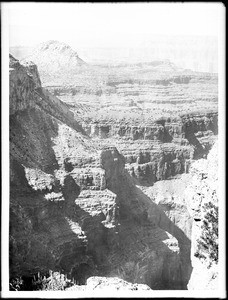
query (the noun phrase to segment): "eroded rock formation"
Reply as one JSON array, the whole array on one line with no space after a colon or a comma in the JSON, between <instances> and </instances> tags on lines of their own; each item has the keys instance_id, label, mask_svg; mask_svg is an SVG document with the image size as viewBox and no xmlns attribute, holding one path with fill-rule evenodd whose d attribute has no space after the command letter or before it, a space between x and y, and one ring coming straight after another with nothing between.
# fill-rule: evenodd
<instances>
[{"instance_id":1,"label":"eroded rock formation","mask_svg":"<svg viewBox=\"0 0 228 300\"><path fill-rule=\"evenodd\" d=\"M95 122L91 114L85 114L85 120L81 120L86 105L80 103L76 104L74 96L72 101L61 101L42 86L36 65L31 62L20 63L10 55L10 276L31 276L38 271L44 273L50 270L59 270L76 280L78 284L84 285L91 276L117 277L135 284L145 284L154 289L186 289L192 272L191 252L192 216L184 192L191 177L189 170L194 159L206 156L214 142L217 131L217 119L218 115L216 111L191 112L177 116L161 118L146 118L140 125L136 118L135 124L129 118L122 122L114 122L109 118ZM124 83L110 76L107 85L119 95L123 92L126 102L134 109L135 102L125 98L134 91L136 82ZM167 84L174 94L178 86L191 84L197 77L180 75L171 76ZM160 97L163 93L167 96L166 82L153 82L157 86L153 92ZM52 51L72 53L67 46L56 47L54 43L49 45L51 49L42 48L42 52ZM143 82L139 89L140 94L151 85L141 78ZM106 286L105 279L96 279L101 286ZM110 108L109 95L103 102ZM213 85L216 80L210 77L202 82L211 80ZM73 90L66 88L66 93ZM102 86L100 97L104 91ZM92 94L98 90L92 90Z\"/></svg>"},{"instance_id":2,"label":"eroded rock formation","mask_svg":"<svg viewBox=\"0 0 228 300\"><path fill-rule=\"evenodd\" d=\"M90 139L64 103L50 94L40 86L39 76L35 67L31 64L23 66L11 56L10 61L10 106L11 110L10 125L10 276L30 276L37 272L46 272L50 269L59 269L78 280L79 284L84 284L87 278L95 275L106 276L117 276L134 283L144 283L155 289L185 289L191 272L191 264L189 259L190 241L183 232L169 219L161 208L150 200L136 185L125 168L125 157L113 146L105 147L92 144ZM23 78L23 89L21 85L19 78Z\"/></svg>"}]
</instances>

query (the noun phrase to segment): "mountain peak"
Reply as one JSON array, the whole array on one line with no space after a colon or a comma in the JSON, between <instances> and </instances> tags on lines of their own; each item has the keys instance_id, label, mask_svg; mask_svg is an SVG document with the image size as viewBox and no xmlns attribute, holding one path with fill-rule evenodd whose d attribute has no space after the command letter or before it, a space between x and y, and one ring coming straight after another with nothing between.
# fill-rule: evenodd
<instances>
[{"instance_id":1,"label":"mountain peak","mask_svg":"<svg viewBox=\"0 0 228 300\"><path fill-rule=\"evenodd\" d=\"M60 42L56 40L50 40L45 42L44 42L40 44L37 48L38 51L54 51L62 53L60 52L68 51L72 52L75 56L78 56L77 52L73 50L70 46L62 42Z\"/></svg>"},{"instance_id":2,"label":"mountain peak","mask_svg":"<svg viewBox=\"0 0 228 300\"><path fill-rule=\"evenodd\" d=\"M39 61L43 61L44 64L48 63L48 59L50 61L54 60L55 61L62 61L64 67L65 63L70 63L73 67L85 64L85 63L78 55L78 53L67 44L66 43L55 40L49 40L38 45L33 53L27 58L34 61L38 66L39 68Z\"/></svg>"},{"instance_id":3,"label":"mountain peak","mask_svg":"<svg viewBox=\"0 0 228 300\"><path fill-rule=\"evenodd\" d=\"M80 67L87 64L78 56L77 52L68 45L62 42L54 40L50 40L45 42L44 42L37 46L34 52L23 61L33 61L37 66L39 70L41 77L42 82L44 83L46 77L50 78L66 76L68 74L77 73Z\"/></svg>"}]
</instances>

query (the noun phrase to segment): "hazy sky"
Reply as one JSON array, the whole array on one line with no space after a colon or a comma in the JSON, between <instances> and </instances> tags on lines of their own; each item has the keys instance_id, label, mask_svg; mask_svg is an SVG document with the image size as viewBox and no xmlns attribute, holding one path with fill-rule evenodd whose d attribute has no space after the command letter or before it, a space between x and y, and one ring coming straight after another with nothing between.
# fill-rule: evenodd
<instances>
[{"instance_id":1,"label":"hazy sky","mask_svg":"<svg viewBox=\"0 0 228 300\"><path fill-rule=\"evenodd\" d=\"M20 45L23 46L33 46L39 43L52 39L58 40L69 44L74 47L103 47L138 46L142 41L146 41L155 35L187 35L218 36L223 25L221 16L224 12L224 6L220 3L131 3L51 3L13 2L11 3L2 3L2 10L8 20L9 36L9 40L10 46Z\"/></svg>"}]
</instances>

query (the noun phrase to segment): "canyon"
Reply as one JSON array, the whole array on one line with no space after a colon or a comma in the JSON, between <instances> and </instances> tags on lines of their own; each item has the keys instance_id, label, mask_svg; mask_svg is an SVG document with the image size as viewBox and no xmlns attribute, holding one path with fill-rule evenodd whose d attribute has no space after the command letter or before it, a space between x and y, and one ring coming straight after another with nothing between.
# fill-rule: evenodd
<instances>
[{"instance_id":1,"label":"canyon","mask_svg":"<svg viewBox=\"0 0 228 300\"><path fill-rule=\"evenodd\" d=\"M68 46L55 41L49 41L36 50L34 54L20 61L10 55L9 75L10 79L10 262L10 277L22 276L26 281L38 272L45 274L50 270L59 271L74 279L78 287L97 280L101 283L118 277L117 283L123 286L125 281L131 284L145 285L152 290L184 290L195 285L193 275L198 273L193 255L197 238L194 234L198 217L194 216L192 207L194 197L200 188L201 178L197 187L193 181L196 165L215 160L215 150L218 132L218 103L217 74L195 72L179 68L169 61L158 61L125 65L88 65ZM216 182L216 173L210 177L211 182ZM207 168L204 173L210 173ZM197 203L199 211L201 204Z\"/></svg>"}]
</instances>

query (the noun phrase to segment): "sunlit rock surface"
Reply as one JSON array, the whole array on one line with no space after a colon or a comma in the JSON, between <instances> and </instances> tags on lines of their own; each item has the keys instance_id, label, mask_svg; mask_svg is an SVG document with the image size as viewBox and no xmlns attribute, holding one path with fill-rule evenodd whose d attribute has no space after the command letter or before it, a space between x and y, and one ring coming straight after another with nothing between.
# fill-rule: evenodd
<instances>
[{"instance_id":1,"label":"sunlit rock surface","mask_svg":"<svg viewBox=\"0 0 228 300\"><path fill-rule=\"evenodd\" d=\"M71 72L63 80L71 80L67 87L63 81L62 73L57 73L50 79L38 61L38 69L42 75L40 80L36 67L32 62L22 61L23 65L11 56L10 61L10 245L10 276L22 275L31 276L37 272L44 272L57 269L73 278L82 286L90 276L117 277L134 284L145 284L154 289L186 289L192 272L191 250L192 226L193 220L183 193L190 179L189 170L193 161L206 156L214 142L217 131L217 76L210 74L194 74L177 70L174 65L168 62L159 62L154 64L134 65L129 68L124 67L106 68L82 66L83 70ZM64 62L68 61L71 51L66 45L51 43L38 50L44 53L56 52L64 57ZM208 102L208 107L196 112L192 109L202 105ZM79 68L78 55L72 53L72 58ZM56 80L57 86L50 85L50 80ZM180 96L178 104L174 95ZM148 73L152 77L147 83ZM122 110L124 114L116 118ZM40 85L41 80L47 89ZM189 110L184 115L188 104Z\"/></svg>"},{"instance_id":2,"label":"sunlit rock surface","mask_svg":"<svg viewBox=\"0 0 228 300\"><path fill-rule=\"evenodd\" d=\"M76 286L76 285L66 289L66 291L87 291L87 292L91 291L95 291L95 292L100 290L103 292L107 292L114 291L112 292L120 291L118 292L129 291L151 291L150 287L144 284L136 284L138 283L133 284L129 282L123 280L117 277L109 277L111 278L105 277L101 277L95 276L97 277L91 277L87 279L86 285Z\"/></svg>"},{"instance_id":3,"label":"sunlit rock surface","mask_svg":"<svg viewBox=\"0 0 228 300\"><path fill-rule=\"evenodd\" d=\"M211 290L218 289L218 263L211 258L203 259L197 256L200 238L204 233L205 228L202 227L208 209L204 209L204 205L211 202L218 207L219 200L218 197L218 142L216 142L208 155L207 159L203 159L199 160L193 164L190 170L191 176L192 174L191 180L185 192L186 194L186 200L188 205L188 209L193 219L192 242L191 257L193 269L190 280L188 284L188 290Z\"/></svg>"}]
</instances>

